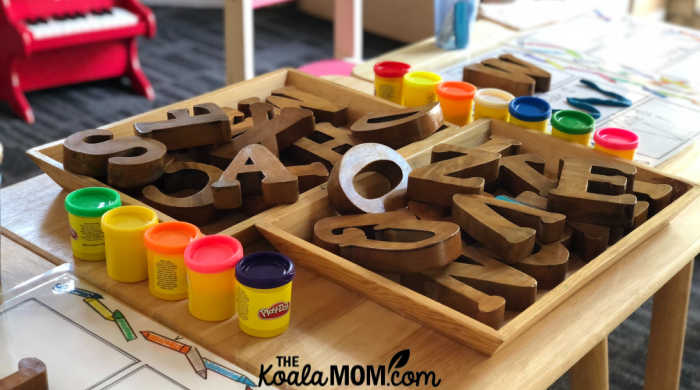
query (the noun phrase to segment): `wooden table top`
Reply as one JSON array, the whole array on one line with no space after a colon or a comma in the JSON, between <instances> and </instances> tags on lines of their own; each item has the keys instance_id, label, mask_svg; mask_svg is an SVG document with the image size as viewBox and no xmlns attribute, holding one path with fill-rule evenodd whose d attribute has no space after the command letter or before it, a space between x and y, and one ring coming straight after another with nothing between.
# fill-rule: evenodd
<instances>
[{"instance_id":1,"label":"wooden table top","mask_svg":"<svg viewBox=\"0 0 700 390\"><path fill-rule=\"evenodd\" d=\"M263 342L242 338L216 340L226 347L221 355L247 369L257 372L261 363L273 363L276 356L282 354L299 354L303 362L321 368L338 363L385 364L399 349L410 348L411 358L408 367L415 370L434 370L447 388L483 389L488 388L545 388L559 377L693 258L698 252L700 245L700 232L695 227L700 215L700 202L696 202L670 222L669 226L628 254L604 274L593 281L516 340L489 358L454 342L365 298L307 270L301 270L297 284L305 289L295 289L295 311L291 328L285 335ZM1 190L3 234L25 245L43 257L58 263L72 260L66 228L66 216L63 206L64 192L45 174ZM2 257L6 274L10 269L13 275L31 274L38 271L27 253L15 248L18 255ZM178 312L165 314L157 309L159 301L150 297L135 308L172 327L167 321L173 315L180 314L183 322L198 321L186 314L186 303L180 306ZM130 285L111 283L106 290L119 299L135 291L148 297L145 283ZM202 338L216 339L223 327L236 325L228 322L220 324L202 324ZM101 266L100 273L91 277L106 278ZM84 273L90 274L89 268L82 267Z\"/></svg>"}]
</instances>

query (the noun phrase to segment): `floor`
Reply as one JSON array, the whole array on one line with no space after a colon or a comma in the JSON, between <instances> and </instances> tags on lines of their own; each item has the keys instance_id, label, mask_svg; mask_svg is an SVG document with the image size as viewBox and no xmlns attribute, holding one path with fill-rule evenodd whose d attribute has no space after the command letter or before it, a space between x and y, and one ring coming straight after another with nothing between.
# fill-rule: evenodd
<instances>
[{"instance_id":1,"label":"floor","mask_svg":"<svg viewBox=\"0 0 700 390\"><path fill-rule=\"evenodd\" d=\"M8 185L40 173L38 169L23 153L28 148L65 137L73 132L98 126L144 111L205 92L224 85L224 58L222 40L222 16L220 10L196 10L177 8L155 8L159 29L157 39L142 41L141 56L144 69L154 85L157 95L156 101L150 102L132 93L125 81L111 80L31 93L27 95L37 117L37 123L31 126L14 117L6 106L0 103L0 141L5 145L5 160L3 166L3 185ZM303 64L332 56L332 24L300 13L292 5L258 10L255 15L256 72L260 74L282 67L297 67ZM648 339L651 302L647 302L609 336L611 389L639 389L643 387L644 362ZM700 265L696 259L681 386L685 390L700 390L700 270ZM365 57L371 57L398 47L399 43L368 34L365 38ZM553 390L568 388L565 377L552 386Z\"/></svg>"}]
</instances>

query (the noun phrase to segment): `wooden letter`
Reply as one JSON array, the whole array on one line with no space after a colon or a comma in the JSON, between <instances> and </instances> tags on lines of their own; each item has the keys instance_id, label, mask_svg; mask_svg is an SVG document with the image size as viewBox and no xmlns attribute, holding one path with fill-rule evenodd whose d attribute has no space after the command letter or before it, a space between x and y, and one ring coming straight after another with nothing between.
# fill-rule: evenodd
<instances>
[{"instance_id":1,"label":"wooden letter","mask_svg":"<svg viewBox=\"0 0 700 390\"><path fill-rule=\"evenodd\" d=\"M622 163L612 162L601 162L572 158L560 160L558 186L550 191L548 197L548 209L566 214L569 220L611 226L623 226L628 227L632 225L636 201L636 197L631 193L636 171L634 166Z\"/></svg>"},{"instance_id":2,"label":"wooden letter","mask_svg":"<svg viewBox=\"0 0 700 390\"><path fill-rule=\"evenodd\" d=\"M451 222L418 220L406 208L392 212L331 217L319 220L314 227L314 243L374 271L396 273L417 272L432 268L445 266L461 255L461 239L459 226Z\"/></svg>"},{"instance_id":3,"label":"wooden letter","mask_svg":"<svg viewBox=\"0 0 700 390\"><path fill-rule=\"evenodd\" d=\"M659 184L637 180L635 180L633 187L633 191L639 200L648 201L650 206L649 211L649 215L653 215L660 211L671 203L673 192L673 187L667 184Z\"/></svg>"},{"instance_id":4,"label":"wooden letter","mask_svg":"<svg viewBox=\"0 0 700 390\"><path fill-rule=\"evenodd\" d=\"M266 103L252 103L250 107L253 119L253 127L227 143L213 148L208 152L213 164L220 160L230 161L245 147L252 144L261 144L268 148L275 156L279 156L279 152L285 149L301 138L310 135L314 130L314 120L312 111L296 108L285 108L280 111L279 115L272 117L272 106Z\"/></svg>"},{"instance_id":5,"label":"wooden letter","mask_svg":"<svg viewBox=\"0 0 700 390\"><path fill-rule=\"evenodd\" d=\"M434 146L432 158L438 160L425 167L417 168L412 171L408 180L408 195L411 200L421 201L449 207L452 203L452 195L460 193L479 193L483 190L485 182L497 179L498 173L499 154L478 149L472 149L446 144ZM449 159L440 161L443 157Z\"/></svg>"},{"instance_id":6,"label":"wooden letter","mask_svg":"<svg viewBox=\"0 0 700 390\"><path fill-rule=\"evenodd\" d=\"M42 361L36 358L24 358L19 361L18 366L18 371L6 377L0 379L0 389L5 390L48 390L48 384L46 367Z\"/></svg>"},{"instance_id":7,"label":"wooden letter","mask_svg":"<svg viewBox=\"0 0 700 390\"><path fill-rule=\"evenodd\" d=\"M298 179L285 168L273 153L261 145L253 144L247 146L242 149L216 182L212 185L215 207L219 209L234 209L242 206L243 196L262 195L265 204L269 206L281 204L290 204L297 201L299 194Z\"/></svg>"},{"instance_id":8,"label":"wooden letter","mask_svg":"<svg viewBox=\"0 0 700 390\"><path fill-rule=\"evenodd\" d=\"M569 226L573 229L572 245L572 249L583 261L590 261L607 249L610 239L610 228L606 226L577 222L569 222Z\"/></svg>"},{"instance_id":9,"label":"wooden letter","mask_svg":"<svg viewBox=\"0 0 700 390\"><path fill-rule=\"evenodd\" d=\"M548 178L544 175L545 161L540 157L533 154L521 154L502 158L500 170L500 183L507 191L516 196L525 191L531 191L544 196L556 185L555 181Z\"/></svg>"},{"instance_id":10,"label":"wooden letter","mask_svg":"<svg viewBox=\"0 0 700 390\"><path fill-rule=\"evenodd\" d=\"M482 150L501 154L502 157L508 156L515 155L519 153L522 142L518 140L500 137L492 137L491 139L484 143L478 146L477 148Z\"/></svg>"},{"instance_id":11,"label":"wooden letter","mask_svg":"<svg viewBox=\"0 0 700 390\"><path fill-rule=\"evenodd\" d=\"M329 201L339 213L380 213L404 207L406 202L405 196L408 178L411 168L406 160L396 151L384 145L375 143L365 143L352 147L333 168L328 183L328 191ZM371 188L364 188L360 186L362 181L355 182L358 175L367 172L378 172L388 179L388 188L382 196L377 190L378 186ZM363 190L364 194L359 191Z\"/></svg>"},{"instance_id":12,"label":"wooden letter","mask_svg":"<svg viewBox=\"0 0 700 390\"><path fill-rule=\"evenodd\" d=\"M524 259L514 264L514 267L536 279L539 287L545 289L551 289L555 287L565 279L568 268L568 264L570 255L568 250L560 241L548 244L537 244L535 248L535 252Z\"/></svg>"},{"instance_id":13,"label":"wooden letter","mask_svg":"<svg viewBox=\"0 0 700 390\"><path fill-rule=\"evenodd\" d=\"M523 191L519 195L515 197L515 200L522 203L539 209L546 210L547 206L548 199L531 191Z\"/></svg>"},{"instance_id":14,"label":"wooden letter","mask_svg":"<svg viewBox=\"0 0 700 390\"><path fill-rule=\"evenodd\" d=\"M530 276L495 259L484 249L471 246L464 245L462 256L443 270L453 277L483 292L504 297L506 301L506 308L510 310L524 310L534 302L536 297L538 282Z\"/></svg>"},{"instance_id":15,"label":"wooden letter","mask_svg":"<svg viewBox=\"0 0 700 390\"><path fill-rule=\"evenodd\" d=\"M299 193L304 192L325 182L328 180L329 174L328 169L322 164L318 162L315 162L307 165L289 166L286 167L291 174L298 177L299 187Z\"/></svg>"},{"instance_id":16,"label":"wooden letter","mask_svg":"<svg viewBox=\"0 0 700 390\"><path fill-rule=\"evenodd\" d=\"M272 96L267 98L268 102L282 109L287 107L304 108L312 111L317 122L329 122L338 127L346 125L347 121L347 105L340 105L306 92L300 90L294 87L285 87L272 91Z\"/></svg>"},{"instance_id":17,"label":"wooden letter","mask_svg":"<svg viewBox=\"0 0 700 390\"><path fill-rule=\"evenodd\" d=\"M164 166L164 157L167 151L166 146L158 141L134 136L115 138L111 131L95 129L78 132L66 138L63 147L63 165L66 170L78 174L99 178L107 177L108 184L118 188L136 188L152 183L163 174Z\"/></svg>"},{"instance_id":18,"label":"wooden letter","mask_svg":"<svg viewBox=\"0 0 700 390\"><path fill-rule=\"evenodd\" d=\"M158 122L142 123L135 123L134 127L137 135L155 139L165 144L168 150L176 150L201 146L217 144L228 142L231 138L231 124L228 116L220 107L213 103L204 103L193 107L194 116L190 116L189 111L185 108L167 112L167 120Z\"/></svg>"},{"instance_id":19,"label":"wooden letter","mask_svg":"<svg viewBox=\"0 0 700 390\"><path fill-rule=\"evenodd\" d=\"M358 142L352 138L351 134L348 130L337 128L329 123L325 122L316 124L315 131L309 135L298 140L287 150L290 155L295 161L310 163L318 161L324 164L328 169L332 169L336 162L342 158L343 154Z\"/></svg>"},{"instance_id":20,"label":"wooden letter","mask_svg":"<svg viewBox=\"0 0 700 390\"><path fill-rule=\"evenodd\" d=\"M360 118L353 123L350 130L355 137L363 142L374 142L383 144L397 149L410 143L426 138L438 130L443 125L443 115L438 102L423 108L412 108L380 113L370 113Z\"/></svg>"},{"instance_id":21,"label":"wooden letter","mask_svg":"<svg viewBox=\"0 0 700 390\"><path fill-rule=\"evenodd\" d=\"M542 69L528 62L519 59L511 55L506 54L499 57L485 60L480 63L474 64L467 66L463 69L463 80L471 83L480 88L498 88L510 92L516 96L533 95L535 91L540 92L545 92L549 90L551 75Z\"/></svg>"},{"instance_id":22,"label":"wooden letter","mask_svg":"<svg viewBox=\"0 0 700 390\"><path fill-rule=\"evenodd\" d=\"M149 185L142 190L142 194L148 204L179 220L183 220L200 225L206 224L215 218L216 214L211 186L220 176L222 172L219 168L206 164L194 162L174 162L167 166L164 174L156 185Z\"/></svg>"},{"instance_id":23,"label":"wooden letter","mask_svg":"<svg viewBox=\"0 0 700 390\"><path fill-rule=\"evenodd\" d=\"M564 232L565 216L561 214L552 213L527 206L481 195L474 195L456 194L453 198L453 217L466 233L494 252L497 257L509 263L514 263L523 259L532 253L535 243L535 237L544 242L551 242L560 239Z\"/></svg>"}]
</instances>

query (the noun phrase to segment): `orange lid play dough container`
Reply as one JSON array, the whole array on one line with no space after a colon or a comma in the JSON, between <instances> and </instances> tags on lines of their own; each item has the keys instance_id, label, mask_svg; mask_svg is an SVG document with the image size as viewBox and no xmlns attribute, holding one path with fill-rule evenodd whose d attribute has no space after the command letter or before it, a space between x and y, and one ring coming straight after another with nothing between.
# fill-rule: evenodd
<instances>
[{"instance_id":1,"label":"orange lid play dough container","mask_svg":"<svg viewBox=\"0 0 700 390\"><path fill-rule=\"evenodd\" d=\"M472 117L473 99L476 91L476 87L469 83L461 81L448 81L437 84L436 91L445 120L460 126L464 125L470 122Z\"/></svg>"},{"instance_id":2,"label":"orange lid play dough container","mask_svg":"<svg viewBox=\"0 0 700 390\"><path fill-rule=\"evenodd\" d=\"M194 240L186 248L184 254L185 264L187 268L188 286L188 307L190 312L194 317L206 321L221 321L231 318L235 313L235 266L243 256L243 247L239 241L229 236L221 235L211 235Z\"/></svg>"},{"instance_id":3,"label":"orange lid play dough container","mask_svg":"<svg viewBox=\"0 0 700 390\"><path fill-rule=\"evenodd\" d=\"M147 251L147 258L149 285L149 291L153 296L167 300L180 300L187 297L187 289L186 268L184 262L184 251L191 241L201 236L201 232L196 226L189 223L173 221L161 223L150 228L144 233L144 241Z\"/></svg>"},{"instance_id":4,"label":"orange lid play dough container","mask_svg":"<svg viewBox=\"0 0 700 390\"><path fill-rule=\"evenodd\" d=\"M111 210L102 216L101 225L105 239L106 266L108 276L116 281L130 283L139 282L148 279L146 249L144 243L144 232L152 226L158 223L157 215L152 209L141 206L123 206Z\"/></svg>"},{"instance_id":5,"label":"orange lid play dough container","mask_svg":"<svg viewBox=\"0 0 700 390\"><path fill-rule=\"evenodd\" d=\"M402 62L390 61L383 61L374 65L374 72L375 76L374 81L375 90L374 88L375 95L398 104L402 103L403 76L409 71L410 65Z\"/></svg>"},{"instance_id":6,"label":"orange lid play dough container","mask_svg":"<svg viewBox=\"0 0 700 390\"><path fill-rule=\"evenodd\" d=\"M237 289L237 308L239 328L247 334L257 337L273 337L282 333L289 327L291 306L292 282L296 272L293 262L285 255L274 252L257 252L243 258L236 267Z\"/></svg>"},{"instance_id":7,"label":"orange lid play dough container","mask_svg":"<svg viewBox=\"0 0 700 390\"><path fill-rule=\"evenodd\" d=\"M634 132L619 128L604 128L598 130L594 135L594 148L601 152L619 157L629 160L633 160L639 144L639 138Z\"/></svg>"}]
</instances>

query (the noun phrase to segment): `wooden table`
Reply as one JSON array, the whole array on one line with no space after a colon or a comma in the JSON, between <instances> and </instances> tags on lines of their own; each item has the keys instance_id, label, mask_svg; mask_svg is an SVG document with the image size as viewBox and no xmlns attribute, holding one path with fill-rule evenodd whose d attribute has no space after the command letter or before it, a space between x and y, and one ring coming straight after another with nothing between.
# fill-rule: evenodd
<instances>
[{"instance_id":1,"label":"wooden table","mask_svg":"<svg viewBox=\"0 0 700 390\"><path fill-rule=\"evenodd\" d=\"M700 202L695 202L682 214L672 220L666 228L625 256L601 276L576 293L518 339L489 358L440 335L324 278L306 272L301 276L306 283L321 283L332 295L332 304L317 307L325 314L320 317L310 309L298 314L308 317L298 335L303 338L290 344L254 346L223 356L255 367L279 354L297 353L330 364L357 362L364 364L387 364L390 357L400 349L411 348L410 367L416 370L435 370L446 388L483 389L544 389L571 368L573 389L607 388L607 335L651 296L655 296L647 365L646 389L673 389L678 385L693 263L693 259L700 249L700 232L695 227L700 217ZM36 274L47 265L14 244L20 243L42 257L56 263L73 261L66 230L66 216L63 206L64 192L44 174L1 190L2 234L15 241L8 246L20 255L3 256L6 279L15 279ZM688 178L698 178L698 171L687 170L688 162L681 158L665 167L669 173L681 173ZM335 81L367 91L371 90L371 84L365 81L333 77ZM295 305L314 305L318 296L295 297ZM162 321L162 315L157 312L148 313L144 307L134 307ZM216 334L216 326L206 330L210 336Z\"/></svg>"}]
</instances>

